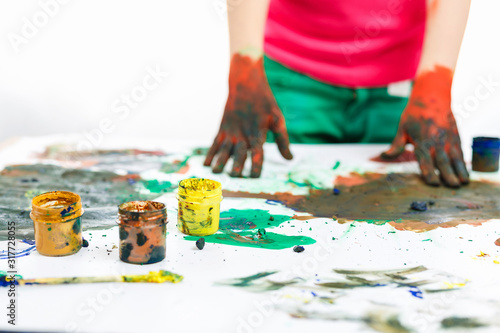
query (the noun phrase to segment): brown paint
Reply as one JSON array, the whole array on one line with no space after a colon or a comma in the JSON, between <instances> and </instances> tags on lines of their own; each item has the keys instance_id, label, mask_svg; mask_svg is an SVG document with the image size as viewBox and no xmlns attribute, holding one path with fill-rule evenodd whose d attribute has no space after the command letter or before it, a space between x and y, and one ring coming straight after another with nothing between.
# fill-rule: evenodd
<instances>
[{"instance_id":1,"label":"brown paint","mask_svg":"<svg viewBox=\"0 0 500 333\"><path fill-rule=\"evenodd\" d=\"M413 151L405 150L405 151L396 157L394 158L390 158L384 155L378 155L371 158L370 157L370 161L382 163L400 163L417 161L415 154Z\"/></svg>"},{"instance_id":2,"label":"brown paint","mask_svg":"<svg viewBox=\"0 0 500 333\"><path fill-rule=\"evenodd\" d=\"M119 205L118 219L120 242L120 259L125 262L136 264L149 264L161 261L165 258L166 246L166 234L167 214L165 205L163 203L151 201L133 201Z\"/></svg>"},{"instance_id":3,"label":"brown paint","mask_svg":"<svg viewBox=\"0 0 500 333\"><path fill-rule=\"evenodd\" d=\"M368 173L364 175L352 174L350 183L347 176L340 178L342 185L336 181L336 186L340 191L340 195L333 195L331 190L310 190L309 195L294 195L290 193L279 193L271 194L263 193L223 192L224 197L237 197L258 198L279 201L288 207L301 212L306 212L316 217L336 218L340 222L347 220L358 220L379 223L388 222L397 229L418 232L430 230L440 227L454 227L461 224L467 224L477 226L486 221L500 217L500 184L482 181L471 182L469 186L454 190L444 187L430 187L423 183L420 177L415 174L384 174ZM411 202L416 201L435 201L426 212L416 212L409 209Z\"/></svg>"},{"instance_id":4,"label":"brown paint","mask_svg":"<svg viewBox=\"0 0 500 333\"><path fill-rule=\"evenodd\" d=\"M495 241L495 245L500 246L500 238Z\"/></svg>"}]
</instances>

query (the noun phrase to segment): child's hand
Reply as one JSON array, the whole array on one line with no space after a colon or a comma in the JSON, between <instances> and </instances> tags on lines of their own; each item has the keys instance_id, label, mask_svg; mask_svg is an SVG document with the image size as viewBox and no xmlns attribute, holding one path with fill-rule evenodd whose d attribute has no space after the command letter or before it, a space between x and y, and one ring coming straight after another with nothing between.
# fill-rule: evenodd
<instances>
[{"instance_id":1,"label":"child's hand","mask_svg":"<svg viewBox=\"0 0 500 333\"><path fill-rule=\"evenodd\" d=\"M416 156L425 182L431 185L437 186L441 183L435 171L437 167L445 184L451 187L458 187L469 182L469 176L463 158L460 139L455 120L451 110L451 85L453 74L448 68L438 66L432 71L424 72L417 77L409 102L401 117L398 131L390 149L381 155L385 158L393 158L402 153L407 142L413 144Z\"/></svg>"},{"instance_id":2,"label":"child's hand","mask_svg":"<svg viewBox=\"0 0 500 333\"><path fill-rule=\"evenodd\" d=\"M230 157L233 156L233 166L230 175L236 177L240 177L247 157L247 152L250 151L252 160L251 177L259 177L262 169L263 157L263 147L268 130L273 131L280 153L287 159L293 159L289 147L289 141L284 119L271 91L265 76L262 57L257 60L236 53L231 60L229 80L229 94L219 131L206 157L204 165L210 166L216 154L219 154L213 169L213 173L221 173Z\"/></svg>"}]
</instances>

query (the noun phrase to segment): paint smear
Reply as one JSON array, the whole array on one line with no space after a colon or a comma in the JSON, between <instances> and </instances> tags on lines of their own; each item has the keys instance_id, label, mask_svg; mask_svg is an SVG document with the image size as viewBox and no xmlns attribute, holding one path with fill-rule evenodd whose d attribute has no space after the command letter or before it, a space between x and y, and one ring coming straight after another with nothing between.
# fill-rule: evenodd
<instances>
[{"instance_id":1,"label":"paint smear","mask_svg":"<svg viewBox=\"0 0 500 333\"><path fill-rule=\"evenodd\" d=\"M265 228L275 228L287 221L293 220L292 217L284 215L272 215L267 211L249 209L245 210L232 209L221 213L220 218L219 231L215 234L203 237L207 243L213 243L237 246L271 249L283 249L290 248L296 245L310 245L315 243L315 240L306 236L291 236L270 232ZM184 239L192 241L196 241L200 238L196 236L185 236Z\"/></svg>"},{"instance_id":2,"label":"paint smear","mask_svg":"<svg viewBox=\"0 0 500 333\"><path fill-rule=\"evenodd\" d=\"M224 197L235 197L260 198L280 202L284 205L296 211L308 213L315 217L336 218L341 224L347 220L362 221L378 224L389 223L398 230L406 230L418 232L426 231L441 227L454 227L461 224L467 224L477 226L491 219L500 218L500 184L483 181L475 181L459 189L452 189L445 187L431 187L423 183L419 175L398 173L386 174L370 173L362 174L354 173L347 177L338 177L334 186L340 190L340 195L333 195L332 189L318 190L311 189L309 195L294 195L290 193L253 193L224 191ZM410 204L415 201L432 202L427 211L421 212L410 210Z\"/></svg>"},{"instance_id":3,"label":"paint smear","mask_svg":"<svg viewBox=\"0 0 500 333\"><path fill-rule=\"evenodd\" d=\"M109 171L94 171L78 169L69 169L53 165L36 164L32 165L23 165L9 166L0 172L0 231L7 230L7 221L14 221L20 237L28 237L33 238L33 224L29 217L31 206L31 199L37 195L57 189L77 193L81 196L85 212L84 217L86 229L93 228L115 226L116 210L117 205L128 201L143 200L153 200L163 193L170 192L177 188L169 182L160 182L156 180L146 180L135 174L131 174L123 176ZM20 231L26 229L26 234Z\"/></svg>"},{"instance_id":4,"label":"paint smear","mask_svg":"<svg viewBox=\"0 0 500 333\"><path fill-rule=\"evenodd\" d=\"M395 158L391 159L385 158L381 156L383 155L378 155L371 158L370 157L370 161L372 161L382 163L400 163L417 161L416 157L413 151L405 150L402 154Z\"/></svg>"}]
</instances>

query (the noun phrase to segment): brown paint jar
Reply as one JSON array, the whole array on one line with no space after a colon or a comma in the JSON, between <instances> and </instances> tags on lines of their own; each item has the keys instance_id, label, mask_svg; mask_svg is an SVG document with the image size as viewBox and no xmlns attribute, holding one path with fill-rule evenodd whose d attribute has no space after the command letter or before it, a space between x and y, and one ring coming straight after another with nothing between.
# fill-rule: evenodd
<instances>
[{"instance_id":1,"label":"brown paint jar","mask_svg":"<svg viewBox=\"0 0 500 333\"><path fill-rule=\"evenodd\" d=\"M119 234L120 242L119 255L121 260L128 263L139 264L150 264L162 261L165 257L166 253L166 226L168 221L165 203L150 201L133 201L119 205L117 222L119 226Z\"/></svg>"}]
</instances>

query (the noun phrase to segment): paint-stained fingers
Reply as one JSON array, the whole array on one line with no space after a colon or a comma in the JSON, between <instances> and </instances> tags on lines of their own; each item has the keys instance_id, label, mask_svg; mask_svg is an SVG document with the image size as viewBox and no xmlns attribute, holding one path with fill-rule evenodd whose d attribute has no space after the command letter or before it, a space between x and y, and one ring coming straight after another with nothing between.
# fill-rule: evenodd
<instances>
[{"instance_id":1,"label":"paint-stained fingers","mask_svg":"<svg viewBox=\"0 0 500 333\"><path fill-rule=\"evenodd\" d=\"M275 141L277 145L280 152L285 159L290 160L294 158L290 150L289 136L287 131L284 118L282 116L277 118L277 120L272 124L271 129L274 135Z\"/></svg>"},{"instance_id":2,"label":"paint-stained fingers","mask_svg":"<svg viewBox=\"0 0 500 333\"><path fill-rule=\"evenodd\" d=\"M221 173L223 170L232 153L233 145L233 144L230 139L226 139L222 144L222 145L219 150L219 154L216 162L213 168L213 172L216 173Z\"/></svg>"},{"instance_id":3,"label":"paint-stained fingers","mask_svg":"<svg viewBox=\"0 0 500 333\"><path fill-rule=\"evenodd\" d=\"M210 166L212 163L213 159L221 146L223 139L222 141L222 137L219 133L214 140L214 141L207 154L204 162L204 166Z\"/></svg>"},{"instance_id":4,"label":"paint-stained fingers","mask_svg":"<svg viewBox=\"0 0 500 333\"><path fill-rule=\"evenodd\" d=\"M448 156L446 152L442 147L436 148L435 160L436 166L440 172L441 177L446 185L450 187L454 187L455 188L460 187L460 182L458 178L455 174L455 171Z\"/></svg>"},{"instance_id":5,"label":"paint-stained fingers","mask_svg":"<svg viewBox=\"0 0 500 333\"><path fill-rule=\"evenodd\" d=\"M247 154L248 148L247 144L244 142L239 142L235 147L233 154L233 165L232 170L230 174L230 176L235 177L241 177L244 165L247 158Z\"/></svg>"},{"instance_id":6,"label":"paint-stained fingers","mask_svg":"<svg viewBox=\"0 0 500 333\"><path fill-rule=\"evenodd\" d=\"M392 159L396 158L404 152L407 141L406 135L404 130L401 128L399 128L395 137L389 149L381 154L381 158L386 159Z\"/></svg>"},{"instance_id":7,"label":"paint-stained fingers","mask_svg":"<svg viewBox=\"0 0 500 333\"><path fill-rule=\"evenodd\" d=\"M459 145L455 147L452 147L450 151L450 157L452 161L453 166L457 175L459 179L462 184L468 184L469 182L469 174L466 167L463 157L463 154Z\"/></svg>"},{"instance_id":8,"label":"paint-stained fingers","mask_svg":"<svg viewBox=\"0 0 500 333\"><path fill-rule=\"evenodd\" d=\"M263 149L262 145L258 145L251 148L251 153L252 165L251 170L250 177L255 178L261 177L260 176L262 170L263 158L264 158L263 153Z\"/></svg>"},{"instance_id":9,"label":"paint-stained fingers","mask_svg":"<svg viewBox=\"0 0 500 333\"><path fill-rule=\"evenodd\" d=\"M420 169L422 174L422 177L425 183L432 186L439 186L440 182L438 177L435 171L433 161L430 153L428 149L417 145L415 148L415 155L419 164Z\"/></svg>"}]
</instances>

